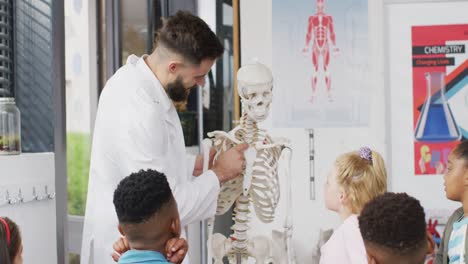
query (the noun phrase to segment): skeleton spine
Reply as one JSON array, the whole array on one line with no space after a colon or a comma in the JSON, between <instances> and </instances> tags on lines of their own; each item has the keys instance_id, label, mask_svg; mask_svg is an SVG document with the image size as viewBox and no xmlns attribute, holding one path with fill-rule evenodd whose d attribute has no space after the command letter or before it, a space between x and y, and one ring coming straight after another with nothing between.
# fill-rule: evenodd
<instances>
[{"instance_id":1,"label":"skeleton spine","mask_svg":"<svg viewBox=\"0 0 468 264\"><path fill-rule=\"evenodd\" d=\"M241 118L240 126L244 129L245 129L245 133L242 135L245 142L250 144L257 141L258 137L258 133L259 131L257 126L257 122L248 117L246 113L244 113Z\"/></svg>"},{"instance_id":2,"label":"skeleton spine","mask_svg":"<svg viewBox=\"0 0 468 264\"><path fill-rule=\"evenodd\" d=\"M237 199L235 210L234 211L235 214L234 219L235 224L231 227L234 232L231 236L233 239L233 248L234 252L246 253L247 247L247 241L248 243L247 231L249 228L250 217L249 216L250 211L249 208L249 200L248 196L242 195Z\"/></svg>"}]
</instances>

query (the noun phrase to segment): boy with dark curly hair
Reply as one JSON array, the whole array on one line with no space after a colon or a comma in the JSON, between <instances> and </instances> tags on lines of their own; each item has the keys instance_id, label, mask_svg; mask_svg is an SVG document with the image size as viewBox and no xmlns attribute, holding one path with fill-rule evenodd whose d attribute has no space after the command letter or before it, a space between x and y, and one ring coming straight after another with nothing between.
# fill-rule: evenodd
<instances>
[{"instance_id":1,"label":"boy with dark curly hair","mask_svg":"<svg viewBox=\"0 0 468 264\"><path fill-rule=\"evenodd\" d=\"M358 218L360 231L362 235L366 249L369 264L423 264L427 254L433 251L434 243L431 236L426 230L425 214L423 209L418 200L404 193L387 193L378 196L366 204Z\"/></svg>"},{"instance_id":2,"label":"boy with dark curly hair","mask_svg":"<svg viewBox=\"0 0 468 264\"><path fill-rule=\"evenodd\" d=\"M165 259L171 252L168 241L180 237L180 223L178 209L165 175L153 170L142 170L137 173L132 174L121 181L114 193L113 201L119 222L118 228L121 234L125 237L130 249L120 256L118 263L122 264L137 263L170 263Z\"/></svg>"}]
</instances>

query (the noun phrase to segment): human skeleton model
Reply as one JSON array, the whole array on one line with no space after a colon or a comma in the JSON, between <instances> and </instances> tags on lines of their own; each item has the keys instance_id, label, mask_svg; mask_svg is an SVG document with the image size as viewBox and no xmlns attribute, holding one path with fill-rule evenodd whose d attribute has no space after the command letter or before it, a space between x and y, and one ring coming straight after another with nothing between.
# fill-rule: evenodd
<instances>
[{"instance_id":1,"label":"human skeleton model","mask_svg":"<svg viewBox=\"0 0 468 264\"><path fill-rule=\"evenodd\" d=\"M256 123L265 120L268 114L272 98L272 75L270 70L259 62L242 67L238 72L238 89L243 107L243 113L239 125L229 132L215 131L207 134L212 139L205 139L204 144L205 162L208 161L209 148L212 142L217 152L216 156L238 144L245 143L249 144L249 148L245 152L246 166L242 175L222 184L219 196L216 215L221 215L227 212L235 202L233 217L234 224L231 228L233 232L228 239L220 233L212 234L214 218L210 219L208 223L208 260L211 264L212 256L216 264L222 264L223 257L227 256L230 263L246 263L249 257L255 258L256 263L263 264L272 260L274 264L294 263L291 245L292 221L290 214L291 203L289 169L291 154L289 143L286 139L273 140L266 131L258 128ZM250 221L249 208L252 204L257 217L264 223L273 222L280 195L280 189L278 175L278 166L281 161L285 163L280 165L284 170L287 183L286 190L286 202L287 210L284 231L273 231L273 241L265 236L257 236L249 239L248 232ZM205 170L208 166L207 162L203 165Z\"/></svg>"},{"instance_id":2,"label":"human skeleton model","mask_svg":"<svg viewBox=\"0 0 468 264\"><path fill-rule=\"evenodd\" d=\"M316 3L317 9L317 13L309 17L308 24L308 28L306 38L306 43L303 52L307 53L309 49L309 43L313 37L312 50L312 56L313 70L311 83L312 87L312 96L310 101L313 102L315 95L318 78L319 64L319 59L322 58L322 65L325 76L326 89L327 91L329 100L331 101L331 79L329 69L328 67L330 59L330 45L334 46L333 50L336 54L340 49L336 48L335 36L332 17L324 12L324 0L317 0Z\"/></svg>"}]
</instances>

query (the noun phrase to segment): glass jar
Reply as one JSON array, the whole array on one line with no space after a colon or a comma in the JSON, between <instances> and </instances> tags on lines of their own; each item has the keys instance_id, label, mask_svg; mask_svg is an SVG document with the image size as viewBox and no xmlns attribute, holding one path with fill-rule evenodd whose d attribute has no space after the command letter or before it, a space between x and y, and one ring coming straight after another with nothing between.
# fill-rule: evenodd
<instances>
[{"instance_id":1,"label":"glass jar","mask_svg":"<svg viewBox=\"0 0 468 264\"><path fill-rule=\"evenodd\" d=\"M21 154L21 133L20 116L20 112L15 103L15 99L10 97L0 98L0 155L6 155Z\"/></svg>"}]
</instances>

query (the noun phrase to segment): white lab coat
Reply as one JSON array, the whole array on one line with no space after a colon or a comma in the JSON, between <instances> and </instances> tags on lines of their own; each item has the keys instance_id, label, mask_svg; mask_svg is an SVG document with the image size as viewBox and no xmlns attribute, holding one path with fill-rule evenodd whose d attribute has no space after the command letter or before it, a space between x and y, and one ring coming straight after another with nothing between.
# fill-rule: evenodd
<instances>
[{"instance_id":1,"label":"white lab coat","mask_svg":"<svg viewBox=\"0 0 468 264\"><path fill-rule=\"evenodd\" d=\"M113 203L113 194L118 182L133 172L150 168L165 173L177 202L182 226L211 217L215 214L217 199L220 189L219 182L213 171L209 171L199 177L192 176L195 161L195 157L186 155L182 128L175 108L158 80L142 58L131 55L127 60L126 65L121 68L109 79L101 95L95 125L91 157L90 173L81 256L81 264L114 264L111 256L113 243L120 237L117 227L118 222ZM188 257L183 263L188 263Z\"/></svg>"}]
</instances>

